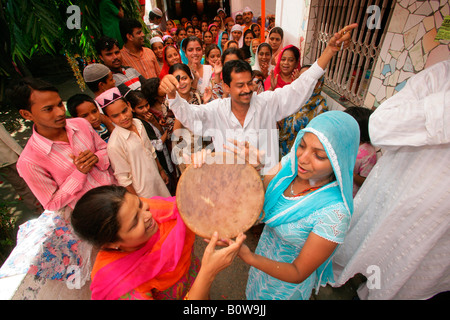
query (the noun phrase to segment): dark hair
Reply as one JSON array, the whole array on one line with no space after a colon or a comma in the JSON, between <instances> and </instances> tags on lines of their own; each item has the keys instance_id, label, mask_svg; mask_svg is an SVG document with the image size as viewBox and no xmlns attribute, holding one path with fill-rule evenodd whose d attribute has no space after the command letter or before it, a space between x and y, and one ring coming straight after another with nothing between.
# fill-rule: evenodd
<instances>
[{"instance_id":1,"label":"dark hair","mask_svg":"<svg viewBox=\"0 0 450 320\"><path fill-rule=\"evenodd\" d=\"M227 55L235 54L240 60L244 60L244 55L242 51L238 48L236 48L232 47L227 49L222 53L221 60L223 66L225 59Z\"/></svg>"},{"instance_id":2,"label":"dark hair","mask_svg":"<svg viewBox=\"0 0 450 320\"><path fill-rule=\"evenodd\" d=\"M253 30L252 31L250 27L249 29L246 30L243 35L243 38L245 38L245 36L249 33L251 33L255 39L256 37L256 36Z\"/></svg>"},{"instance_id":3,"label":"dark hair","mask_svg":"<svg viewBox=\"0 0 450 320\"><path fill-rule=\"evenodd\" d=\"M187 31L183 28L185 27L180 27L178 28L177 29L176 33L177 37L182 30Z\"/></svg>"},{"instance_id":4,"label":"dark hair","mask_svg":"<svg viewBox=\"0 0 450 320\"><path fill-rule=\"evenodd\" d=\"M191 70L186 64L181 63L177 63L173 65L169 68L169 74L173 74L176 70L181 70L185 72L191 79L193 79L192 75Z\"/></svg>"},{"instance_id":5,"label":"dark hair","mask_svg":"<svg viewBox=\"0 0 450 320\"><path fill-rule=\"evenodd\" d=\"M152 11L150 11L149 14L149 20L153 20L159 18L163 19L162 18L162 17L156 14Z\"/></svg>"},{"instance_id":6,"label":"dark hair","mask_svg":"<svg viewBox=\"0 0 450 320\"><path fill-rule=\"evenodd\" d=\"M193 29L193 32L195 32L195 30L193 26L192 25L188 25L188 27L187 25L185 29L187 33L188 29Z\"/></svg>"},{"instance_id":7,"label":"dark hair","mask_svg":"<svg viewBox=\"0 0 450 320\"><path fill-rule=\"evenodd\" d=\"M162 18L162 17L156 14L152 11L150 11L149 14L149 20L153 20L158 18Z\"/></svg>"},{"instance_id":8,"label":"dark hair","mask_svg":"<svg viewBox=\"0 0 450 320\"><path fill-rule=\"evenodd\" d=\"M118 213L124 201L127 190L123 186L109 185L107 186L101 186L90 190L81 197L76 204L71 216L71 223L74 229L75 233L83 239L96 246L100 247L106 244L113 243L120 240L118 233L120 229L120 225L118 219Z\"/></svg>"},{"instance_id":9,"label":"dark hair","mask_svg":"<svg viewBox=\"0 0 450 320\"><path fill-rule=\"evenodd\" d=\"M209 30L206 30L203 34L203 38L207 32L208 33L212 35L211 36L213 39L214 37L213 33ZM214 42L214 39L213 40Z\"/></svg>"},{"instance_id":10,"label":"dark hair","mask_svg":"<svg viewBox=\"0 0 450 320\"><path fill-rule=\"evenodd\" d=\"M115 39L107 36L103 36L97 40L95 44L95 48L98 54L101 55L102 51L105 50L112 50L114 46L117 46L120 50L119 42Z\"/></svg>"},{"instance_id":11,"label":"dark hair","mask_svg":"<svg viewBox=\"0 0 450 320\"><path fill-rule=\"evenodd\" d=\"M132 90L128 92L127 96L127 100L130 104L131 108L134 110L141 100L147 100L145 96L141 91L137 90Z\"/></svg>"},{"instance_id":12,"label":"dark hair","mask_svg":"<svg viewBox=\"0 0 450 320\"><path fill-rule=\"evenodd\" d=\"M195 36L190 36L186 38L185 38L183 42L182 47L183 51L186 52L186 49L189 42L192 42L197 41L200 45L201 46L203 45L202 40Z\"/></svg>"},{"instance_id":13,"label":"dark hair","mask_svg":"<svg viewBox=\"0 0 450 320\"><path fill-rule=\"evenodd\" d=\"M360 107L354 106L356 107L350 107L346 108L344 112L345 112L351 115L357 121L360 128L360 143L371 143L368 127L369 125L369 118L372 113L372 110L364 107Z\"/></svg>"},{"instance_id":14,"label":"dark hair","mask_svg":"<svg viewBox=\"0 0 450 320\"><path fill-rule=\"evenodd\" d=\"M265 47L269 48L270 53L272 56L273 52L272 47L267 43L266 42L262 42L262 44L261 42L257 49L257 53L259 52L260 48Z\"/></svg>"},{"instance_id":15,"label":"dark hair","mask_svg":"<svg viewBox=\"0 0 450 320\"><path fill-rule=\"evenodd\" d=\"M293 46L291 47L290 47L284 50L283 53L286 51L291 51L294 55L295 60L296 58L296 62L298 62L300 58L300 51L297 47Z\"/></svg>"},{"instance_id":16,"label":"dark hair","mask_svg":"<svg viewBox=\"0 0 450 320\"><path fill-rule=\"evenodd\" d=\"M222 73L223 75L223 80L225 84L230 85L232 79L231 78L231 73L233 72L237 73L248 72L252 75L252 69L249 63L243 60L239 59L240 60L236 60L228 61L228 62L224 64Z\"/></svg>"},{"instance_id":17,"label":"dark hair","mask_svg":"<svg viewBox=\"0 0 450 320\"><path fill-rule=\"evenodd\" d=\"M119 27L121 36L124 43L127 43L127 34L132 34L134 29L137 28L143 29L141 24L137 19L129 18L124 18L119 20Z\"/></svg>"},{"instance_id":18,"label":"dark hair","mask_svg":"<svg viewBox=\"0 0 450 320\"><path fill-rule=\"evenodd\" d=\"M33 91L35 90L43 92L47 91L58 92L58 89L54 86L43 80L35 78L27 77L13 82L11 86L6 91L6 96L12 106L18 110L24 110L31 111L31 103L30 98Z\"/></svg>"},{"instance_id":19,"label":"dark hair","mask_svg":"<svg viewBox=\"0 0 450 320\"><path fill-rule=\"evenodd\" d=\"M148 102L150 106L153 106L157 101L158 94L158 90L160 83L160 81L159 77L155 77L147 79L142 83L141 84L141 90Z\"/></svg>"},{"instance_id":20,"label":"dark hair","mask_svg":"<svg viewBox=\"0 0 450 320\"><path fill-rule=\"evenodd\" d=\"M76 94L72 96L67 100L67 109L71 116L74 117L78 117L77 107L81 104L85 102L90 102L96 106L94 99L90 96L86 94Z\"/></svg>"},{"instance_id":21,"label":"dark hair","mask_svg":"<svg viewBox=\"0 0 450 320\"><path fill-rule=\"evenodd\" d=\"M280 35L282 40L284 36L284 34L283 29L280 27L275 27L271 29L269 33L269 37L271 33L276 33Z\"/></svg>"},{"instance_id":22,"label":"dark hair","mask_svg":"<svg viewBox=\"0 0 450 320\"><path fill-rule=\"evenodd\" d=\"M220 53L221 51L218 45L214 43L211 43L213 44L208 45L205 50L205 64L207 59L207 58L211 51L215 49L219 50Z\"/></svg>"}]
</instances>

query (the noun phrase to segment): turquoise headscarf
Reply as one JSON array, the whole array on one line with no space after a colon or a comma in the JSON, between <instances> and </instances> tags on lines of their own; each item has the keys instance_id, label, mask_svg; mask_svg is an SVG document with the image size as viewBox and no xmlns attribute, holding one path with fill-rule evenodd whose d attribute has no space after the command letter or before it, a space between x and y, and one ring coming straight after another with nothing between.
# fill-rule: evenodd
<instances>
[{"instance_id":1,"label":"turquoise headscarf","mask_svg":"<svg viewBox=\"0 0 450 320\"><path fill-rule=\"evenodd\" d=\"M179 51L182 63L187 65L188 64L188 60L184 51L182 48L183 42L186 38L184 38L180 43L180 47Z\"/></svg>"},{"instance_id":2,"label":"turquoise headscarf","mask_svg":"<svg viewBox=\"0 0 450 320\"><path fill-rule=\"evenodd\" d=\"M222 53L223 53L223 49L221 44L224 32L225 33L228 35L229 34L225 31L221 31L223 32L220 32L220 34L218 38L218 42L217 44L221 52Z\"/></svg>"},{"instance_id":3,"label":"turquoise headscarf","mask_svg":"<svg viewBox=\"0 0 450 320\"><path fill-rule=\"evenodd\" d=\"M264 208L264 222L272 227L299 220L326 206L339 202L343 202L349 213L353 214L353 172L359 145L359 125L353 117L341 111L328 111L312 119L308 125L298 133L292 149L281 161L282 167L275 177L271 181L266 189ZM285 190L297 175L297 150L303 136L307 131L316 135L322 144L332 165L336 180L305 196L303 200L296 202L290 209L278 212L276 204Z\"/></svg>"}]
</instances>

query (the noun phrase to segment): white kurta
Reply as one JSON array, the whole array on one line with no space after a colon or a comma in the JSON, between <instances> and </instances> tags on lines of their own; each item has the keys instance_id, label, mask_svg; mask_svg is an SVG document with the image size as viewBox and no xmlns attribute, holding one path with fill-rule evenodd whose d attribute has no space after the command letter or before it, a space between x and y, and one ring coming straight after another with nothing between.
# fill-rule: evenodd
<instances>
[{"instance_id":1,"label":"white kurta","mask_svg":"<svg viewBox=\"0 0 450 320\"><path fill-rule=\"evenodd\" d=\"M277 125L277 121L295 113L301 108L310 97L317 82L325 71L315 62L310 68L291 84L272 91L267 91L259 94L253 93L249 109L245 118L243 127L231 110L231 98L217 99L205 105L193 105L188 103L177 94L175 99L169 99L169 107L174 112L175 116L185 127L194 132L194 134L213 138L214 147L216 152L224 152L223 144L232 145L227 139L235 139L239 141L248 141L259 150L264 150L266 154L264 161L265 165L262 174L279 163L279 141Z\"/></svg>"},{"instance_id":2,"label":"white kurta","mask_svg":"<svg viewBox=\"0 0 450 320\"><path fill-rule=\"evenodd\" d=\"M129 130L116 126L109 139L107 149L111 164L114 174L120 185L126 187L132 184L139 197L150 198L155 196L170 197L170 193L160 175L156 161L156 153L141 121L133 118L133 122L139 133L140 137L135 133Z\"/></svg>"},{"instance_id":3,"label":"white kurta","mask_svg":"<svg viewBox=\"0 0 450 320\"><path fill-rule=\"evenodd\" d=\"M438 293L450 290L450 125L450 60L437 64L412 77L401 91L380 105L372 115L369 122L369 130L372 143L383 148L385 152L371 172L356 196L354 203L355 209L352 219L351 226L343 245L338 250L334 259L336 286L340 286L357 273L361 273L368 277L368 284L360 288L359 292L361 299L427 299Z\"/></svg>"}]
</instances>

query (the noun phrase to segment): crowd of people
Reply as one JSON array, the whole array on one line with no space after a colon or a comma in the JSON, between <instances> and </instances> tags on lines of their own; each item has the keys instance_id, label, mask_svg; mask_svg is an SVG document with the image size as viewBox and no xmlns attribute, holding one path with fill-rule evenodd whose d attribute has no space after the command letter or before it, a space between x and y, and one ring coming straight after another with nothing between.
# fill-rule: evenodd
<instances>
[{"instance_id":1,"label":"crowd of people","mask_svg":"<svg viewBox=\"0 0 450 320\"><path fill-rule=\"evenodd\" d=\"M206 299L215 276L238 256L251 266L246 291L247 299L309 299L313 289L334 282L332 258L344 241L351 224L355 197L377 161L377 152L369 137L369 121L372 111L362 107L349 108L345 111L329 111L321 91L324 81L324 71L336 53L348 47L355 24L346 26L332 37L318 60L311 65L301 65L301 49L294 44L283 44L283 30L271 23L265 35L261 35L261 27L248 7L232 19L221 8L210 22L195 16L167 22L163 31L160 26L162 11L154 8L150 13L150 47L145 46L145 28L139 20L125 17L118 8L118 33L104 35L96 41L96 49L101 63L92 63L83 70L83 78L95 97L78 93L67 100L67 110L72 118L66 119L66 108L56 88L38 79L23 79L9 91L11 100L25 119L33 121L33 133L17 163L17 169L44 208L63 216L74 233L65 241L85 241L100 248L92 272L92 298L97 299ZM253 165L260 173L265 187L264 226L256 251L252 253L244 243L245 235L219 241L217 233L211 239L201 262L192 253L195 235L184 224L179 214L174 197L178 180L191 160L201 167L207 152L255 153ZM59 242L54 247L53 256L35 264L36 274L54 276L41 270L60 262L81 264L76 247L70 257L58 255ZM217 244L227 248L214 250Z\"/></svg>"}]
</instances>

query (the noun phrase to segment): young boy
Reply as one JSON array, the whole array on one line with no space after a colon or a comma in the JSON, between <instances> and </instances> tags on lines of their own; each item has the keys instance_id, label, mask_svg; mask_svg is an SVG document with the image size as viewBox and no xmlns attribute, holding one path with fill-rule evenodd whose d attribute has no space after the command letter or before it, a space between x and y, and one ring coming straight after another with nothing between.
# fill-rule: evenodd
<instances>
[{"instance_id":1,"label":"young boy","mask_svg":"<svg viewBox=\"0 0 450 320\"><path fill-rule=\"evenodd\" d=\"M57 89L51 85L38 79L23 79L12 86L8 93L9 99L24 119L33 121L33 132L17 162L18 171L45 209L55 211L68 207L73 208L78 199L87 191L98 186L117 183L111 171L105 143L96 133L85 119L66 119L66 110Z\"/></svg>"},{"instance_id":2,"label":"young boy","mask_svg":"<svg viewBox=\"0 0 450 320\"><path fill-rule=\"evenodd\" d=\"M93 98L85 94L76 94L69 98L67 102L67 108L71 116L74 118L78 117L86 119L105 142L108 142L110 135L114 128L110 121L102 121L106 116L102 116Z\"/></svg>"},{"instance_id":3,"label":"young boy","mask_svg":"<svg viewBox=\"0 0 450 320\"><path fill-rule=\"evenodd\" d=\"M96 98L97 103L102 107L104 113L116 126L110 137L107 149L109 158L116 178L119 184L125 187L130 193L138 195L139 197L150 198L156 196L167 197L171 196L166 185L169 181L168 177L164 170L157 159L155 150L151 142L141 121L133 118L132 110L129 104L122 96L118 88L112 88Z\"/></svg>"}]
</instances>

